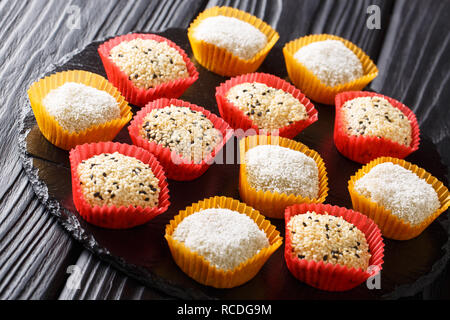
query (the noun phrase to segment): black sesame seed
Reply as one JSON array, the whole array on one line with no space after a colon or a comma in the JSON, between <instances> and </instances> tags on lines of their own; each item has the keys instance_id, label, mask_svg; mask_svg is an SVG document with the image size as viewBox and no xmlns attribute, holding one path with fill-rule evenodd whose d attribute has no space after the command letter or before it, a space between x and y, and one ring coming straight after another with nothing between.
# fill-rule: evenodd
<instances>
[{"instance_id":1,"label":"black sesame seed","mask_svg":"<svg viewBox=\"0 0 450 320\"><path fill-rule=\"evenodd\" d=\"M146 201L147 201L151 200L148 198L143 199Z\"/></svg>"},{"instance_id":2,"label":"black sesame seed","mask_svg":"<svg viewBox=\"0 0 450 320\"><path fill-rule=\"evenodd\" d=\"M357 258L361 258L360 257L356 252L355 255Z\"/></svg>"},{"instance_id":3,"label":"black sesame seed","mask_svg":"<svg viewBox=\"0 0 450 320\"><path fill-rule=\"evenodd\" d=\"M107 174L105 173L102 174L104 175L102 176L107 177Z\"/></svg>"},{"instance_id":4,"label":"black sesame seed","mask_svg":"<svg viewBox=\"0 0 450 320\"><path fill-rule=\"evenodd\" d=\"M304 259L306 257L303 255L298 255L299 260L300 259Z\"/></svg>"},{"instance_id":5,"label":"black sesame seed","mask_svg":"<svg viewBox=\"0 0 450 320\"><path fill-rule=\"evenodd\" d=\"M323 257L323 261L327 261L328 257L328 255L324 255Z\"/></svg>"},{"instance_id":6,"label":"black sesame seed","mask_svg":"<svg viewBox=\"0 0 450 320\"><path fill-rule=\"evenodd\" d=\"M100 200L104 200L103 199L100 193L99 192L95 192L97 193L94 193L94 197L98 197Z\"/></svg>"},{"instance_id":7,"label":"black sesame seed","mask_svg":"<svg viewBox=\"0 0 450 320\"><path fill-rule=\"evenodd\" d=\"M304 222L303 221L303 226L306 227L307 227L307 224Z\"/></svg>"},{"instance_id":8,"label":"black sesame seed","mask_svg":"<svg viewBox=\"0 0 450 320\"><path fill-rule=\"evenodd\" d=\"M111 194L110 198L113 199L115 196L115 194Z\"/></svg>"}]
</instances>

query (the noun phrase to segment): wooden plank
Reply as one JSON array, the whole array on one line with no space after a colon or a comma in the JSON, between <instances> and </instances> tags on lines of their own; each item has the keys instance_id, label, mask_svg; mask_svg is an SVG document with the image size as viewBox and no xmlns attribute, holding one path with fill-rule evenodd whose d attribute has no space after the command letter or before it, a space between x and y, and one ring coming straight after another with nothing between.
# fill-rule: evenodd
<instances>
[{"instance_id":1,"label":"wooden plank","mask_svg":"<svg viewBox=\"0 0 450 320\"><path fill-rule=\"evenodd\" d=\"M441 1L398 0L394 8L391 20L378 62L380 74L371 86L375 90L399 100L411 108L415 113L420 124L421 136L430 138L436 145L445 165L450 169L450 113L447 107L450 96L450 62L448 58L450 54L450 36L447 32L450 28L450 1ZM424 294L424 298L438 298L445 295L449 298L450 266L437 265L436 268L444 271L437 281L431 278L426 280L429 285ZM450 235L450 223L448 229ZM446 248L448 254L450 248Z\"/></svg>"},{"instance_id":2,"label":"wooden plank","mask_svg":"<svg viewBox=\"0 0 450 320\"><path fill-rule=\"evenodd\" d=\"M90 253L84 250L77 260L76 265L80 267L78 275L80 275L79 282L79 289L74 286L64 286L59 298L61 300L80 300L84 299L93 300L119 300L117 299L134 300L163 299L169 299L170 297L155 290L151 290L145 287L136 281L111 268L107 263L102 262Z\"/></svg>"},{"instance_id":3,"label":"wooden plank","mask_svg":"<svg viewBox=\"0 0 450 320\"><path fill-rule=\"evenodd\" d=\"M185 27L203 4L201 0L191 1L176 0L172 1L111 1L107 0L67 3L62 1L33 0L27 1L0 2L0 15L2 19L0 56L2 85L0 89L2 100L0 107L0 146L2 153L0 160L0 208L2 213L0 217L0 299L58 298L67 278L66 269L68 265L76 263L81 249L37 200L21 167L16 148L17 140L15 123L17 114L18 98L22 96L30 84L37 79L53 64L72 51L83 47L95 39L136 30L159 30L173 25ZM80 10L80 29L67 28L69 16L67 10L71 4L76 4Z\"/></svg>"}]
</instances>

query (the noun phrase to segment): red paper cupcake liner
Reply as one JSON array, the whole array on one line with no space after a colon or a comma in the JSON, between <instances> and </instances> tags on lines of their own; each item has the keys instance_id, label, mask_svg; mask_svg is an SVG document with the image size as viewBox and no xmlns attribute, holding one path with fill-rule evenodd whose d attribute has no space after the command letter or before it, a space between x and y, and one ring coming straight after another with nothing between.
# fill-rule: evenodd
<instances>
[{"instance_id":1,"label":"red paper cupcake liner","mask_svg":"<svg viewBox=\"0 0 450 320\"><path fill-rule=\"evenodd\" d=\"M233 135L233 130L225 121L203 108L194 104L182 100L162 98L155 101L151 102L144 108L135 115L128 128L133 144L147 150L156 156L163 167L169 179L180 181L188 181L193 180L201 176L209 167L213 161L215 156ZM182 107L186 107L204 114L212 123L217 130L221 132L222 140L209 155L198 164L191 161L187 161L171 150L156 143L143 138L140 134L144 119L146 115L155 109L160 109L172 105Z\"/></svg>"},{"instance_id":2,"label":"red paper cupcake liner","mask_svg":"<svg viewBox=\"0 0 450 320\"><path fill-rule=\"evenodd\" d=\"M365 282L369 277L373 277L381 271L383 262L384 252L384 243L381 236L381 232L377 225L369 218L358 212L341 207L322 204L298 204L286 208L285 215L285 260L288 268L293 276L313 287L327 291L347 291ZM364 233L368 244L371 255L372 255L369 262L370 270L373 271L351 268L341 265L334 265L330 263L319 262L292 257L292 244L290 234L287 227L288 223L293 216L305 213L312 210L318 214L327 214L340 217L351 223Z\"/></svg>"},{"instance_id":3,"label":"red paper cupcake liner","mask_svg":"<svg viewBox=\"0 0 450 320\"><path fill-rule=\"evenodd\" d=\"M184 50L168 39L154 34L136 34L123 35L113 38L99 46L98 51L104 66L109 81L119 90L129 103L142 107L150 101L163 97L172 98L177 98L181 96L188 87L189 87L198 79L199 75L194 65L188 57ZM170 46L178 51L183 58L189 73L189 78L179 79L164 83L152 88L146 90L135 86L126 74L117 67L109 57L111 49L124 41L130 41L137 38L154 40L160 42L165 42Z\"/></svg>"},{"instance_id":4,"label":"red paper cupcake liner","mask_svg":"<svg viewBox=\"0 0 450 320\"><path fill-rule=\"evenodd\" d=\"M335 98L336 112L334 134L334 142L339 152L346 157L354 161L365 164L379 157L385 156L398 158L402 159L418 149L420 141L420 132L418 123L415 114L406 106L400 102L392 98L374 92L352 91L339 93ZM376 96L384 98L396 108L402 111L408 117L412 130L412 141L410 146L406 146L385 138L380 138L373 136L359 136L349 135L345 132L342 108L346 101L361 97L372 97Z\"/></svg>"},{"instance_id":5,"label":"red paper cupcake liner","mask_svg":"<svg viewBox=\"0 0 450 320\"><path fill-rule=\"evenodd\" d=\"M282 79L273 75L264 73L251 73L229 79L216 88L216 98L220 114L224 120L228 122L233 129L239 129L246 131L250 129L254 130L255 134L262 134L275 135L275 133L280 136L292 139L310 125L318 120L318 113L309 99L298 89L289 83ZM282 90L291 94L305 106L308 115L308 119L297 121L290 125L282 127L278 130L260 130L246 114L227 99L226 96L229 90L234 86L249 82L257 82L262 83L274 88Z\"/></svg>"},{"instance_id":6,"label":"red paper cupcake liner","mask_svg":"<svg viewBox=\"0 0 450 320\"><path fill-rule=\"evenodd\" d=\"M113 229L120 229L131 228L146 223L155 217L165 212L168 208L170 204L169 199L169 191L164 170L155 157L144 149L125 144L109 142L101 142L79 145L70 151L70 157L73 200L76 208L81 216L90 223L101 227ZM135 207L131 205L127 207L123 206L118 207L114 206L91 206L84 198L77 170L79 165L82 161L103 153L113 153L118 152L124 155L136 158L149 165L156 178L159 180L159 186L160 190L158 207L154 208L142 208L141 206Z\"/></svg>"}]
</instances>

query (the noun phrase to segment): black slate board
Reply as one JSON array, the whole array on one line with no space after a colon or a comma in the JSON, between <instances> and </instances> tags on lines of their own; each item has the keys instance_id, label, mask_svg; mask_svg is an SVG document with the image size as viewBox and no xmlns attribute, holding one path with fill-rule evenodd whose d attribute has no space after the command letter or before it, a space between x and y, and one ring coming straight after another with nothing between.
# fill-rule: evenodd
<instances>
[{"instance_id":1,"label":"black slate board","mask_svg":"<svg viewBox=\"0 0 450 320\"><path fill-rule=\"evenodd\" d=\"M230 196L239 199L238 188L238 165L214 165L200 178L192 182L182 182L168 181L172 205L166 213L143 226L128 230L116 231L99 228L87 223L79 217L72 202L68 153L51 145L40 133L27 100L24 95L20 127L21 131L20 150L24 167L38 196L69 232L87 248L131 276L168 294L182 298L261 299L367 299L397 297L416 291L425 278L433 276L434 266L445 264L449 258L448 248L449 236L439 218L418 238L405 242L386 240L385 255L380 290L368 290L364 284L350 291L342 293L329 293L314 289L296 280L288 271L283 260L283 246L273 255L255 278L243 286L232 289L220 290L203 286L188 278L174 263L163 236L166 223L181 209L192 203L207 197L218 195ZM325 161L329 178L330 191L326 202L351 208L347 187L348 178L361 166L341 156L334 147L332 132L334 120L334 107L315 104L319 112L319 120L295 138L319 152ZM214 96L216 86L227 79L211 73L196 64L201 77L181 98L202 106L218 114ZM89 45L84 49L69 56L50 73L73 69L86 70L106 76L96 49L103 40ZM422 137L420 150L406 159L423 167L445 183L446 168L442 165L435 147L427 138ZM271 52L259 71L271 73L287 79L280 43ZM192 57L185 30L179 29L170 29L159 34L174 41ZM114 140L130 143L126 128ZM283 235L283 220L272 220Z\"/></svg>"}]
</instances>

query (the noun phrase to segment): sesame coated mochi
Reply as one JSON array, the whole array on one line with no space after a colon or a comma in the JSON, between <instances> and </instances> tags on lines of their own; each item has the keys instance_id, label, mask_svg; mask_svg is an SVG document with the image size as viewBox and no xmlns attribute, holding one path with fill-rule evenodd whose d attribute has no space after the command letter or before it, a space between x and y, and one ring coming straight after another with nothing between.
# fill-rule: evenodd
<instances>
[{"instance_id":1,"label":"sesame coated mochi","mask_svg":"<svg viewBox=\"0 0 450 320\"><path fill-rule=\"evenodd\" d=\"M366 174L354 183L354 188L358 193L388 210L399 218L412 225L417 225L421 223L433 214L440 206L440 202L437 193L431 185L411 171L391 162L385 162L375 166Z\"/></svg>"},{"instance_id":2,"label":"sesame coated mochi","mask_svg":"<svg viewBox=\"0 0 450 320\"><path fill-rule=\"evenodd\" d=\"M194 31L194 37L199 40L201 40L227 50L236 56L244 60L250 60L267 45L267 37L260 30L248 23L236 18L223 16L219 15L220 16L209 17L201 21Z\"/></svg>"},{"instance_id":3,"label":"sesame coated mochi","mask_svg":"<svg viewBox=\"0 0 450 320\"><path fill-rule=\"evenodd\" d=\"M185 246L202 256L210 263L218 269L228 270L232 270L251 258L264 248L269 246L269 241L264 231L260 230L255 222L248 216L232 210L220 208L213 208L204 210L194 213L183 219L174 231L173 238L178 241L183 242Z\"/></svg>"},{"instance_id":4,"label":"sesame coated mochi","mask_svg":"<svg viewBox=\"0 0 450 320\"><path fill-rule=\"evenodd\" d=\"M304 120L308 118L305 106L297 99L289 93L282 90L270 87L262 83L255 82L253 83L245 83L234 86L227 92L227 99L242 111L256 124L259 129L268 130L280 129L297 121Z\"/></svg>"},{"instance_id":5,"label":"sesame coated mochi","mask_svg":"<svg viewBox=\"0 0 450 320\"><path fill-rule=\"evenodd\" d=\"M53 116L60 126L71 133L78 133L87 129L93 126L103 124L115 119L120 118L120 108L118 103L115 98L106 92L80 83L68 82L61 86L50 91L44 98L42 102L48 113Z\"/></svg>"},{"instance_id":6,"label":"sesame coated mochi","mask_svg":"<svg viewBox=\"0 0 450 320\"><path fill-rule=\"evenodd\" d=\"M295 258L308 260L312 261L343 265L351 268L367 270L371 256L367 242L364 233L341 217L337 217L326 214L318 214L314 212L308 212L306 213L293 216L287 224L287 228L290 233L292 248L292 256Z\"/></svg>"},{"instance_id":7,"label":"sesame coated mochi","mask_svg":"<svg viewBox=\"0 0 450 320\"><path fill-rule=\"evenodd\" d=\"M143 208L148 207L152 208L158 206L160 189L159 182L148 165L137 159L116 152L111 154L107 153L94 156L80 163L78 167L78 172L82 191L85 200L92 206L96 205L101 206L105 205L110 206L140 206Z\"/></svg>"},{"instance_id":8,"label":"sesame coated mochi","mask_svg":"<svg viewBox=\"0 0 450 320\"><path fill-rule=\"evenodd\" d=\"M317 198L319 191L319 174L316 162L310 157L301 152L275 145L260 145L248 150L245 156L246 172L250 186L258 190L289 194L293 194L296 196L306 197L310 199Z\"/></svg>"},{"instance_id":9,"label":"sesame coated mochi","mask_svg":"<svg viewBox=\"0 0 450 320\"><path fill-rule=\"evenodd\" d=\"M360 61L353 51L346 47L342 41L336 40L326 40L311 43L301 48L294 54L294 58L304 65L307 69L315 75L321 82L330 87L345 84L364 76L363 67Z\"/></svg>"},{"instance_id":10,"label":"sesame coated mochi","mask_svg":"<svg viewBox=\"0 0 450 320\"><path fill-rule=\"evenodd\" d=\"M189 77L189 72L181 54L176 49L171 47L165 41L160 42L149 39L136 38L130 41L124 41L111 49L110 54L110 58L119 69L125 73L136 87L144 89L152 88L163 83Z\"/></svg>"},{"instance_id":11,"label":"sesame coated mochi","mask_svg":"<svg viewBox=\"0 0 450 320\"><path fill-rule=\"evenodd\" d=\"M344 121L344 127L348 135L356 135L373 136L385 138L403 145L410 146L412 139L412 130L410 122L406 115L402 111L395 107L382 97L375 96L373 97L359 97L348 101L343 105Z\"/></svg>"},{"instance_id":12,"label":"sesame coated mochi","mask_svg":"<svg viewBox=\"0 0 450 320\"><path fill-rule=\"evenodd\" d=\"M200 163L205 157L209 155L222 140L221 132L215 128L212 122L201 112L193 110L189 108L172 105L159 109L155 109L148 113L143 120L143 125L140 132L142 137L150 142L154 142L175 152L181 157L189 161Z\"/></svg>"}]
</instances>

